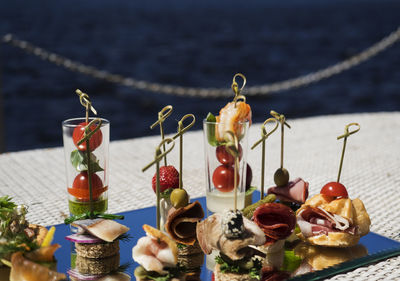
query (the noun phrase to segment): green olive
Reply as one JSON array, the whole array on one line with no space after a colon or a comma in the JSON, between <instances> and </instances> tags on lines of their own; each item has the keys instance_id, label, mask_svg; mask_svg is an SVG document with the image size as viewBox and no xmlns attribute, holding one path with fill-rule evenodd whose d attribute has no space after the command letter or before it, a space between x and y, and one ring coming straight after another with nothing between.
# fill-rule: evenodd
<instances>
[{"instance_id":1,"label":"green olive","mask_svg":"<svg viewBox=\"0 0 400 281\"><path fill-rule=\"evenodd\" d=\"M277 186L285 186L289 181L289 172L284 168L280 168L275 172L274 177L274 181Z\"/></svg>"},{"instance_id":2,"label":"green olive","mask_svg":"<svg viewBox=\"0 0 400 281\"><path fill-rule=\"evenodd\" d=\"M179 208L184 207L188 204L189 200L187 192L182 188L182 189L177 188L172 191L170 195L170 199L171 203L174 208Z\"/></svg>"},{"instance_id":3,"label":"green olive","mask_svg":"<svg viewBox=\"0 0 400 281\"><path fill-rule=\"evenodd\" d=\"M148 273L147 272L142 266L138 266L134 271L134 276L138 278L139 279L141 279L146 278Z\"/></svg>"},{"instance_id":4,"label":"green olive","mask_svg":"<svg viewBox=\"0 0 400 281\"><path fill-rule=\"evenodd\" d=\"M244 268L242 269L246 269L248 270L254 267L254 263L251 259L246 261L240 262L239 267Z\"/></svg>"}]
</instances>

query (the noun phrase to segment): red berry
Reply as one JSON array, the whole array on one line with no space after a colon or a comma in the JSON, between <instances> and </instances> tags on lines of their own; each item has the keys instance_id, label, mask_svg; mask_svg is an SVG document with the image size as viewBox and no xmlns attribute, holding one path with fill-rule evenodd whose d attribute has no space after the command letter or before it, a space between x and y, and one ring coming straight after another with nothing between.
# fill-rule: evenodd
<instances>
[{"instance_id":1,"label":"red berry","mask_svg":"<svg viewBox=\"0 0 400 281\"><path fill-rule=\"evenodd\" d=\"M73 132L72 138L75 145L80 151L86 151L86 142L81 143L78 147L78 142L83 138L85 129L88 123L84 122L82 122L76 127L75 128ZM95 149L101 145L103 136L101 131L100 129L94 133L89 140L89 143L90 151L94 151ZM89 129L94 130L97 126L93 125L89 127L91 128Z\"/></svg>"},{"instance_id":2,"label":"red berry","mask_svg":"<svg viewBox=\"0 0 400 281\"><path fill-rule=\"evenodd\" d=\"M174 166L170 165L168 166L162 166L159 171L160 173L160 192L162 192L170 188L174 189L179 187L179 173L175 168ZM156 175L155 173L152 179L152 187L154 192L156 192Z\"/></svg>"},{"instance_id":3,"label":"red berry","mask_svg":"<svg viewBox=\"0 0 400 281\"><path fill-rule=\"evenodd\" d=\"M247 164L247 168L246 183L246 192L249 188L250 190L252 179L252 170L249 164Z\"/></svg>"},{"instance_id":4,"label":"red berry","mask_svg":"<svg viewBox=\"0 0 400 281\"><path fill-rule=\"evenodd\" d=\"M330 182L326 184L325 184L321 190L320 193L324 195L336 197L348 198L348 194L346 189L344 185L338 182Z\"/></svg>"},{"instance_id":5,"label":"red berry","mask_svg":"<svg viewBox=\"0 0 400 281\"><path fill-rule=\"evenodd\" d=\"M215 188L222 192L229 192L233 190L234 188L234 167L228 167L224 165L220 165L220 166L216 168L213 174L212 179ZM237 184L239 184L239 174L237 174Z\"/></svg>"},{"instance_id":6,"label":"red berry","mask_svg":"<svg viewBox=\"0 0 400 281\"><path fill-rule=\"evenodd\" d=\"M219 162L224 165L234 165L235 161L235 158L226 150L225 145L220 145L222 146L218 146L216 150L216 156ZM239 145L239 162L242 156L242 148L240 144Z\"/></svg>"}]
</instances>

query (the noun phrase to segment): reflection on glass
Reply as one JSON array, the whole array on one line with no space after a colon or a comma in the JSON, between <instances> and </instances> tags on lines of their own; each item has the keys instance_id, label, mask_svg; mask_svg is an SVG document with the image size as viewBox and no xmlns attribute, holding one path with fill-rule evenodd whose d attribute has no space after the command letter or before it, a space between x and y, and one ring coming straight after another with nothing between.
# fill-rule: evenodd
<instances>
[{"instance_id":1,"label":"reflection on glass","mask_svg":"<svg viewBox=\"0 0 400 281\"><path fill-rule=\"evenodd\" d=\"M344 248L333 248L310 245L304 242L302 242L294 248L294 253L299 256L302 260L302 267L301 274L311 271L319 270L347 261L365 256L368 254L367 248L363 244L358 244L352 247ZM305 267L310 270L304 272Z\"/></svg>"}]
</instances>

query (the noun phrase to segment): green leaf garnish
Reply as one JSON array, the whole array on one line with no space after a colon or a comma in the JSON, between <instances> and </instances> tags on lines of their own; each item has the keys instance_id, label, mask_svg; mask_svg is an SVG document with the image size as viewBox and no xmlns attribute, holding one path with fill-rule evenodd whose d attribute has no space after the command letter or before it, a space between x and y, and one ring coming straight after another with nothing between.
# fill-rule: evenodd
<instances>
[{"instance_id":1,"label":"green leaf garnish","mask_svg":"<svg viewBox=\"0 0 400 281\"><path fill-rule=\"evenodd\" d=\"M169 199L171 194L173 190L173 188L169 188L165 190L166 191L160 192L160 198Z\"/></svg>"},{"instance_id":2,"label":"green leaf garnish","mask_svg":"<svg viewBox=\"0 0 400 281\"><path fill-rule=\"evenodd\" d=\"M301 257L295 255L293 250L285 250L283 265L281 269L280 270L284 271L293 272L299 267L302 261Z\"/></svg>"},{"instance_id":3,"label":"green leaf garnish","mask_svg":"<svg viewBox=\"0 0 400 281\"><path fill-rule=\"evenodd\" d=\"M219 144L219 143L216 138L215 133L215 124L212 124L216 122L216 117L210 112L209 112L206 118L206 121L211 123L209 124L207 124L208 133L207 138L210 145L214 146L218 146Z\"/></svg>"},{"instance_id":4,"label":"green leaf garnish","mask_svg":"<svg viewBox=\"0 0 400 281\"><path fill-rule=\"evenodd\" d=\"M216 264L217 262L220 266L220 271L223 273L233 273L244 274L248 274L253 278L260 280L261 278L261 272L262 264L260 260L255 258L251 259L254 264L252 268L248 269L241 267L239 261L233 261L229 262L225 260L219 255L215 258Z\"/></svg>"},{"instance_id":5,"label":"green leaf garnish","mask_svg":"<svg viewBox=\"0 0 400 281\"><path fill-rule=\"evenodd\" d=\"M71 152L71 154L70 159L73 167L79 172L86 171L88 170L88 158L86 153L78 150L75 150ZM93 153L90 153L90 162L91 172L94 173L101 171L104 169L100 167L99 162L96 157Z\"/></svg>"},{"instance_id":6,"label":"green leaf garnish","mask_svg":"<svg viewBox=\"0 0 400 281\"><path fill-rule=\"evenodd\" d=\"M100 218L113 220L116 219L124 219L124 216L122 215L107 214L99 212L94 211L92 215L90 214L92 213L88 212L78 215L73 215L65 219L64 222L65 224L69 224L75 221L79 220Z\"/></svg>"},{"instance_id":7,"label":"green leaf garnish","mask_svg":"<svg viewBox=\"0 0 400 281\"><path fill-rule=\"evenodd\" d=\"M184 249L189 246L184 244L179 243L175 243L177 244L177 248L180 249Z\"/></svg>"}]
</instances>

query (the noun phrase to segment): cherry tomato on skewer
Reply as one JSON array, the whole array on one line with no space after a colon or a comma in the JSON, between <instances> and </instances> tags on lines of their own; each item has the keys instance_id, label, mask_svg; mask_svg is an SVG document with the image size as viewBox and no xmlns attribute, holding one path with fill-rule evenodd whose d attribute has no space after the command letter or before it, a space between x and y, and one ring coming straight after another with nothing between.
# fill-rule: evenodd
<instances>
[{"instance_id":1,"label":"cherry tomato on skewer","mask_svg":"<svg viewBox=\"0 0 400 281\"><path fill-rule=\"evenodd\" d=\"M338 182L329 182L323 186L320 192L321 194L329 196L337 197L348 198L348 194L346 189L344 185Z\"/></svg>"},{"instance_id":2,"label":"cherry tomato on skewer","mask_svg":"<svg viewBox=\"0 0 400 281\"><path fill-rule=\"evenodd\" d=\"M74 180L71 188L68 188L68 193L80 200L84 200L86 201L90 199L89 190L88 172L84 171L77 175ZM92 196L93 200L97 200L103 192L107 190L107 187L103 187L103 183L101 179L98 175L94 174L92 174Z\"/></svg>"},{"instance_id":3,"label":"cherry tomato on skewer","mask_svg":"<svg viewBox=\"0 0 400 281\"><path fill-rule=\"evenodd\" d=\"M84 122L81 122L74 130L72 136L73 141L78 150L82 151L86 151L86 142L84 142L78 146L78 142L83 138L85 129L88 123ZM96 132L95 132L89 140L89 143L90 151L94 151L95 149L101 145L103 137L101 130L100 129ZM89 128L93 131L96 127L97 126L93 125Z\"/></svg>"},{"instance_id":4,"label":"cherry tomato on skewer","mask_svg":"<svg viewBox=\"0 0 400 281\"><path fill-rule=\"evenodd\" d=\"M217 189L222 192L229 192L233 190L234 188L234 167L230 167L223 165L219 165L215 170L213 174L212 179L213 183L216 188ZM237 180L238 185L239 183L239 174L236 174Z\"/></svg>"},{"instance_id":5,"label":"cherry tomato on skewer","mask_svg":"<svg viewBox=\"0 0 400 281\"><path fill-rule=\"evenodd\" d=\"M226 150L225 145L220 145L222 146L218 146L216 150L216 156L219 162L224 165L233 165L235 162L235 158ZM242 156L242 148L240 144L239 145L239 162Z\"/></svg>"}]
</instances>

